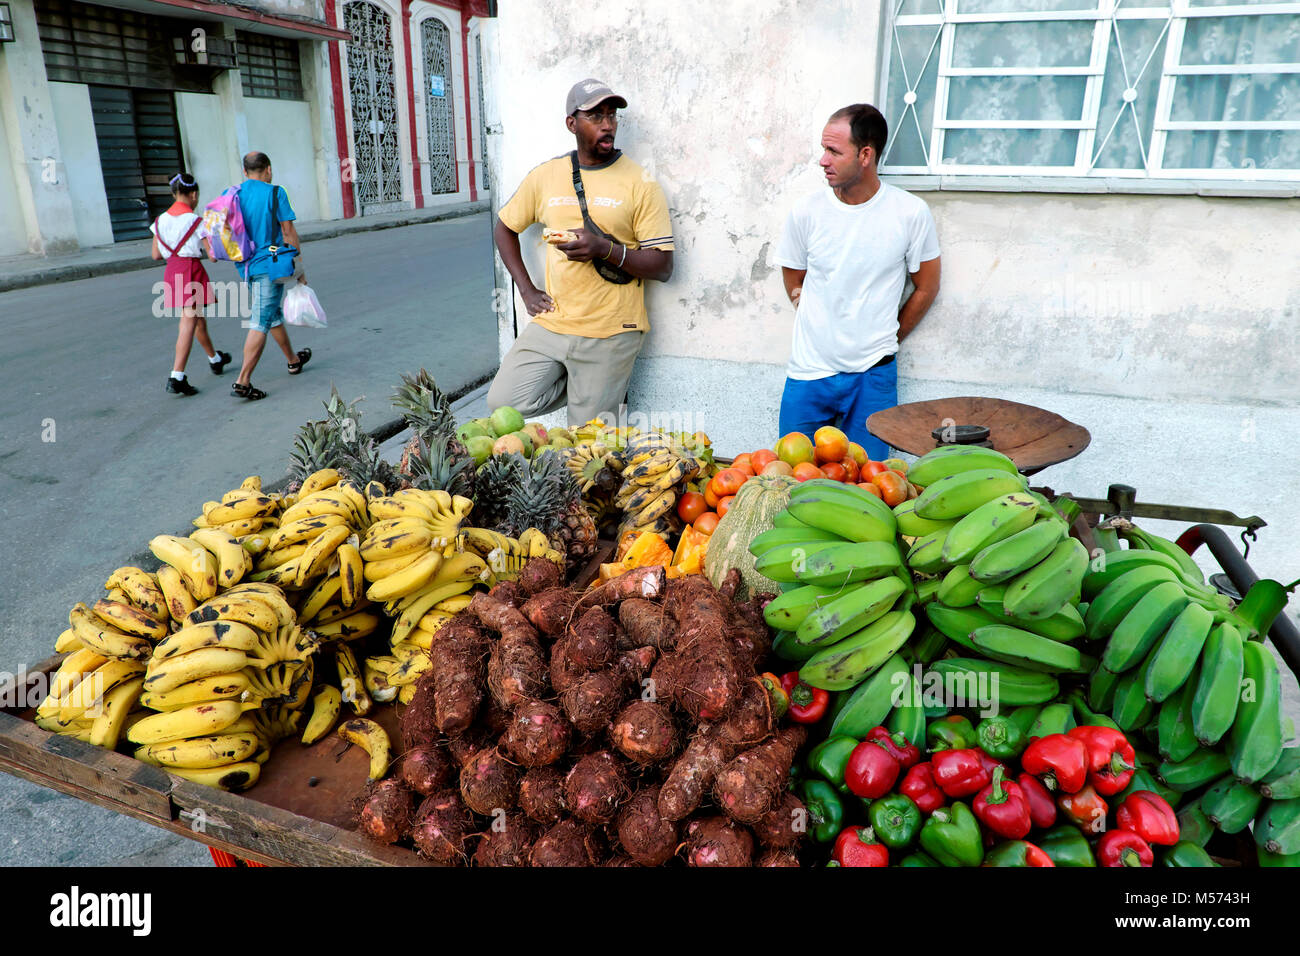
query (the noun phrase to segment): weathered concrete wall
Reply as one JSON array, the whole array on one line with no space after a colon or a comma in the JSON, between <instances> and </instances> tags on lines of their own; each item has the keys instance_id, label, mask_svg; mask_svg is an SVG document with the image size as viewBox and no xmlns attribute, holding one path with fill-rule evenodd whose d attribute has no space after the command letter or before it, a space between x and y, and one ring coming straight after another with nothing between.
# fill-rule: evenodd
<instances>
[{"instance_id":1,"label":"weathered concrete wall","mask_svg":"<svg viewBox=\"0 0 1300 956\"><path fill-rule=\"evenodd\" d=\"M310 106L306 101L245 97L243 103L248 124L249 140L254 148L267 153L272 158L274 182L286 188L298 220L307 221L322 218L318 205L317 172L314 154Z\"/></svg>"},{"instance_id":2,"label":"weathered concrete wall","mask_svg":"<svg viewBox=\"0 0 1300 956\"><path fill-rule=\"evenodd\" d=\"M89 87L84 84L52 82L48 85L52 102L60 149L68 182L79 245L86 247L113 243L112 227L100 162L99 148L90 104Z\"/></svg>"}]
</instances>

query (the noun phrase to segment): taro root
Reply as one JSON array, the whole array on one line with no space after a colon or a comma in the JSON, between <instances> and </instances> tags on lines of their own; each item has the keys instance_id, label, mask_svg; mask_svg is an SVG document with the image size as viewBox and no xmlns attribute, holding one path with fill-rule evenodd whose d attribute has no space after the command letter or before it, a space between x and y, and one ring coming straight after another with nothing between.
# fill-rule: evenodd
<instances>
[{"instance_id":1,"label":"taro root","mask_svg":"<svg viewBox=\"0 0 1300 956\"><path fill-rule=\"evenodd\" d=\"M674 765L662 788L659 799L660 814L667 820L680 820L697 810L706 792L713 786L716 776L734 753L730 745L718 738L713 728L701 724L699 731Z\"/></svg>"},{"instance_id":2,"label":"taro root","mask_svg":"<svg viewBox=\"0 0 1300 956\"><path fill-rule=\"evenodd\" d=\"M431 667L423 673L417 681L414 695L410 703L404 707L400 719L400 731L404 749L410 750L433 742L439 733L436 715L434 674Z\"/></svg>"},{"instance_id":3,"label":"taro root","mask_svg":"<svg viewBox=\"0 0 1300 956\"><path fill-rule=\"evenodd\" d=\"M566 818L553 826L535 841L530 854L530 865L537 867L567 867L590 866L600 861L600 841L592 831L570 818Z\"/></svg>"},{"instance_id":4,"label":"taro root","mask_svg":"<svg viewBox=\"0 0 1300 956\"><path fill-rule=\"evenodd\" d=\"M562 693L561 702L566 716L581 733L592 734L605 728L617 712L625 696L626 690L626 681L621 673L612 668L587 675Z\"/></svg>"},{"instance_id":5,"label":"taro root","mask_svg":"<svg viewBox=\"0 0 1300 956\"><path fill-rule=\"evenodd\" d=\"M490 589L488 594L491 598L516 608L520 608L528 596L517 581L501 581Z\"/></svg>"},{"instance_id":6,"label":"taro root","mask_svg":"<svg viewBox=\"0 0 1300 956\"><path fill-rule=\"evenodd\" d=\"M629 856L623 855L616 855L602 864L603 867L638 867L641 865Z\"/></svg>"},{"instance_id":7,"label":"taro root","mask_svg":"<svg viewBox=\"0 0 1300 956\"><path fill-rule=\"evenodd\" d=\"M565 642L570 665L588 671L592 671L604 668L614 660L616 648L617 626L613 618L602 608L591 608L578 620Z\"/></svg>"},{"instance_id":8,"label":"taro root","mask_svg":"<svg viewBox=\"0 0 1300 956\"><path fill-rule=\"evenodd\" d=\"M462 735L448 738L447 743L447 750L458 768L463 768L471 758L482 750L493 746L495 738L489 730L481 727L472 727Z\"/></svg>"},{"instance_id":9,"label":"taro root","mask_svg":"<svg viewBox=\"0 0 1300 956\"><path fill-rule=\"evenodd\" d=\"M531 846L536 830L521 814L514 813L494 818L487 831L482 834L472 860L476 866L495 867L516 867L528 865Z\"/></svg>"},{"instance_id":10,"label":"taro root","mask_svg":"<svg viewBox=\"0 0 1300 956\"><path fill-rule=\"evenodd\" d=\"M569 638L561 638L552 645L549 669L551 685L556 694L562 694L578 683L587 673L586 669L569 658Z\"/></svg>"},{"instance_id":11,"label":"taro root","mask_svg":"<svg viewBox=\"0 0 1300 956\"><path fill-rule=\"evenodd\" d=\"M650 674L652 698L666 703L670 703L675 701L680 682L680 659L673 653L661 654L653 665Z\"/></svg>"},{"instance_id":12,"label":"taro root","mask_svg":"<svg viewBox=\"0 0 1300 956\"><path fill-rule=\"evenodd\" d=\"M626 635L619 649L629 649L642 646L652 646L664 651L673 649L676 636L676 626L661 604L638 598L623 601L619 606L619 621Z\"/></svg>"},{"instance_id":13,"label":"taro root","mask_svg":"<svg viewBox=\"0 0 1300 956\"><path fill-rule=\"evenodd\" d=\"M799 867L800 863L797 853L792 849L785 849L769 848L760 857L755 865L759 867Z\"/></svg>"},{"instance_id":14,"label":"taro root","mask_svg":"<svg viewBox=\"0 0 1300 956\"><path fill-rule=\"evenodd\" d=\"M714 800L727 815L741 823L756 824L781 798L796 751L806 736L806 730L802 726L794 725L783 730L776 736L739 754L719 772L713 786Z\"/></svg>"},{"instance_id":15,"label":"taro root","mask_svg":"<svg viewBox=\"0 0 1300 956\"><path fill-rule=\"evenodd\" d=\"M527 600L521 609L522 613L539 632L553 638L564 636L575 603L578 597L572 590L560 587L551 587L535 594Z\"/></svg>"},{"instance_id":16,"label":"taro root","mask_svg":"<svg viewBox=\"0 0 1300 956\"><path fill-rule=\"evenodd\" d=\"M462 862L464 858L464 841L473 830L473 820L456 791L448 789L426 797L420 806L411 828L410 835L417 851L422 857L441 864L452 864Z\"/></svg>"},{"instance_id":17,"label":"taro root","mask_svg":"<svg viewBox=\"0 0 1300 956\"><path fill-rule=\"evenodd\" d=\"M655 599L664 594L668 581L665 567L655 565L631 569L587 592L580 599L574 607L574 614L582 613L587 607L612 605L632 598Z\"/></svg>"},{"instance_id":18,"label":"taro root","mask_svg":"<svg viewBox=\"0 0 1300 956\"><path fill-rule=\"evenodd\" d=\"M362 796L357 815L358 830L366 837L380 844L393 844L406 835L410 828L415 808L415 794L399 780L390 778L371 783Z\"/></svg>"},{"instance_id":19,"label":"taro root","mask_svg":"<svg viewBox=\"0 0 1300 956\"><path fill-rule=\"evenodd\" d=\"M485 627L503 634L515 628L521 628L530 631L535 630L517 607L505 601L497 599L491 595L483 592L476 592L465 609L466 613L475 616Z\"/></svg>"},{"instance_id":20,"label":"taro root","mask_svg":"<svg viewBox=\"0 0 1300 956\"><path fill-rule=\"evenodd\" d=\"M473 721L483 697L485 667L488 648L484 634L470 622L459 615L439 629L439 635L430 652L434 685L436 728L449 735L456 735L467 729Z\"/></svg>"},{"instance_id":21,"label":"taro root","mask_svg":"<svg viewBox=\"0 0 1300 956\"><path fill-rule=\"evenodd\" d=\"M570 724L558 708L551 704L538 701L530 701L517 708L510 720L502 742L507 754L517 763L526 768L539 767L553 763L565 754L570 740Z\"/></svg>"},{"instance_id":22,"label":"taro root","mask_svg":"<svg viewBox=\"0 0 1300 956\"><path fill-rule=\"evenodd\" d=\"M723 580L717 589L719 595L729 600L734 600L742 582L741 572L738 568L732 567L725 574Z\"/></svg>"},{"instance_id":23,"label":"taro root","mask_svg":"<svg viewBox=\"0 0 1300 956\"><path fill-rule=\"evenodd\" d=\"M414 791L422 796L428 796L451 785L456 769L449 754L444 749L434 746L422 746L406 752L401 758L400 769L401 780Z\"/></svg>"},{"instance_id":24,"label":"taro root","mask_svg":"<svg viewBox=\"0 0 1300 956\"><path fill-rule=\"evenodd\" d=\"M620 652L614 665L625 677L629 684L640 685L651 672L659 656L658 650L651 646L645 646Z\"/></svg>"},{"instance_id":25,"label":"taro root","mask_svg":"<svg viewBox=\"0 0 1300 956\"><path fill-rule=\"evenodd\" d=\"M678 844L678 829L675 823L663 819L658 812L659 790L657 786L643 789L637 792L619 812L617 824L618 839L626 853L638 864L649 867L660 866L672 859Z\"/></svg>"},{"instance_id":26,"label":"taro root","mask_svg":"<svg viewBox=\"0 0 1300 956\"><path fill-rule=\"evenodd\" d=\"M532 596L562 585L562 575L558 565L547 559L538 557L530 560L525 564L519 576L518 583L523 592L528 596Z\"/></svg>"},{"instance_id":27,"label":"taro root","mask_svg":"<svg viewBox=\"0 0 1300 956\"><path fill-rule=\"evenodd\" d=\"M516 805L518 793L518 769L495 749L484 749L475 754L463 768L459 777L460 792L466 806L474 812L484 816L492 816L496 810L508 810Z\"/></svg>"},{"instance_id":28,"label":"taro root","mask_svg":"<svg viewBox=\"0 0 1300 956\"><path fill-rule=\"evenodd\" d=\"M544 651L530 625L526 630L518 627L510 629L493 645L487 668L487 683L493 698L500 707L508 711L527 701L540 697L546 689L547 669Z\"/></svg>"},{"instance_id":29,"label":"taro root","mask_svg":"<svg viewBox=\"0 0 1300 956\"><path fill-rule=\"evenodd\" d=\"M782 795L769 811L761 817L759 821L753 825L754 834L762 845L770 848L785 849L795 847L799 844L806 829L807 821L807 812L803 803L796 795L784 790Z\"/></svg>"},{"instance_id":30,"label":"taro root","mask_svg":"<svg viewBox=\"0 0 1300 956\"><path fill-rule=\"evenodd\" d=\"M475 726L487 732L493 740L500 737L508 728L512 713L510 709L503 708L489 693L480 709Z\"/></svg>"},{"instance_id":31,"label":"taro root","mask_svg":"<svg viewBox=\"0 0 1300 956\"><path fill-rule=\"evenodd\" d=\"M723 816L712 816L691 821L687 829L687 863L694 867L716 866L733 867L747 867L752 865L754 841L749 831Z\"/></svg>"},{"instance_id":32,"label":"taro root","mask_svg":"<svg viewBox=\"0 0 1300 956\"><path fill-rule=\"evenodd\" d=\"M618 758L608 751L599 751L577 760L565 778L565 799L571 813L581 821L593 824L603 824L613 820L619 806L630 794L625 774Z\"/></svg>"},{"instance_id":33,"label":"taro root","mask_svg":"<svg viewBox=\"0 0 1300 956\"><path fill-rule=\"evenodd\" d=\"M733 652L724 637L716 638L704 635L689 640L684 633L673 656L678 658L674 675L676 681L673 697L676 704L695 720L716 720L727 716L735 705L741 693L741 681Z\"/></svg>"},{"instance_id":34,"label":"taro root","mask_svg":"<svg viewBox=\"0 0 1300 956\"><path fill-rule=\"evenodd\" d=\"M553 766L530 768L524 775L520 783L518 800L520 808L529 819L546 826L552 825L559 821L566 808L564 794L564 776L561 771Z\"/></svg>"},{"instance_id":35,"label":"taro root","mask_svg":"<svg viewBox=\"0 0 1300 956\"><path fill-rule=\"evenodd\" d=\"M751 746L760 742L770 736L774 724L770 697L760 678L754 677L742 682L738 703L729 716L717 726L720 738L739 748Z\"/></svg>"},{"instance_id":36,"label":"taro root","mask_svg":"<svg viewBox=\"0 0 1300 956\"><path fill-rule=\"evenodd\" d=\"M646 766L657 764L669 758L676 748L677 733L671 714L666 706L655 701L637 700L623 708L615 718L610 731L610 738L616 749L626 757L639 765Z\"/></svg>"}]
</instances>

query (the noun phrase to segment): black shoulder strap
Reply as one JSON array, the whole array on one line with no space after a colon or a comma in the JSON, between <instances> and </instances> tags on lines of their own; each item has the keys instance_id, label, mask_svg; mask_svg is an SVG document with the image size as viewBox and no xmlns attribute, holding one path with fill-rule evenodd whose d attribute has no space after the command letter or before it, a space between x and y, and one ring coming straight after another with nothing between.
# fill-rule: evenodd
<instances>
[{"instance_id":1,"label":"black shoulder strap","mask_svg":"<svg viewBox=\"0 0 1300 956\"><path fill-rule=\"evenodd\" d=\"M578 200L583 221L586 228L593 231L597 231L590 217L585 197L585 191L577 156L576 149L569 154L571 162L573 183Z\"/></svg>"}]
</instances>

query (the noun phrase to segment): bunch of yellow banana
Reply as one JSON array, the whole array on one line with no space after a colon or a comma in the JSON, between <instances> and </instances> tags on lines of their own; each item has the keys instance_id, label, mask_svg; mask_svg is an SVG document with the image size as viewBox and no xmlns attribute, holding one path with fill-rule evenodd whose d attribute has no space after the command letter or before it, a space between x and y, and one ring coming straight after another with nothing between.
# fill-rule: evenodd
<instances>
[{"instance_id":1,"label":"bunch of yellow banana","mask_svg":"<svg viewBox=\"0 0 1300 956\"><path fill-rule=\"evenodd\" d=\"M537 528L526 529L517 540L490 529L466 527L461 529L457 544L459 550L472 552L482 558L488 567L491 576L484 582L490 587L501 581L515 580L529 559L535 557L544 557L556 563L563 569L565 565L565 556L553 547L547 536Z\"/></svg>"},{"instance_id":2,"label":"bunch of yellow banana","mask_svg":"<svg viewBox=\"0 0 1300 956\"><path fill-rule=\"evenodd\" d=\"M656 433L631 438L623 454L625 464L622 474L623 483L614 500L625 516L618 529L617 539L621 541L630 533L637 535L646 532L658 534L666 539L677 527L676 505L681 485L695 476L700 471L700 462L667 437Z\"/></svg>"},{"instance_id":3,"label":"bunch of yellow banana","mask_svg":"<svg viewBox=\"0 0 1300 956\"><path fill-rule=\"evenodd\" d=\"M472 500L440 491L406 489L393 495L369 500L373 522L360 544L364 579L370 583L365 596L374 602L383 602L391 613L400 604L434 589L465 581L465 591L475 582L486 578L487 566L476 553L459 551L458 544L459 527L472 508Z\"/></svg>"},{"instance_id":4,"label":"bunch of yellow banana","mask_svg":"<svg viewBox=\"0 0 1300 956\"><path fill-rule=\"evenodd\" d=\"M340 479L334 469L326 469L310 475L292 502L288 501L277 526L268 536L265 547L258 555L252 580L275 584L286 589L303 590L336 572L349 586L348 598L352 598L359 589L361 561L358 546L371 521L366 494L355 482Z\"/></svg>"},{"instance_id":5,"label":"bunch of yellow banana","mask_svg":"<svg viewBox=\"0 0 1300 956\"><path fill-rule=\"evenodd\" d=\"M252 556L235 536L217 528L199 528L189 538L165 534L157 535L149 541L149 548L162 564L157 579L158 586L164 597L169 616L177 621L194 606L212 598L221 590L228 589L241 581L254 567Z\"/></svg>"},{"instance_id":6,"label":"bunch of yellow banana","mask_svg":"<svg viewBox=\"0 0 1300 956\"><path fill-rule=\"evenodd\" d=\"M130 717L138 708L145 666L143 661L107 658L87 647L70 652L51 678L51 688L46 700L37 708L35 722L40 728L114 750L119 738Z\"/></svg>"},{"instance_id":7,"label":"bunch of yellow banana","mask_svg":"<svg viewBox=\"0 0 1300 956\"><path fill-rule=\"evenodd\" d=\"M243 542L274 526L283 502L279 495L263 494L261 476L251 476L243 480L240 486L225 493L219 501L207 501L202 507L202 514L193 521L194 526L201 529L207 528L219 530L239 539Z\"/></svg>"}]
</instances>

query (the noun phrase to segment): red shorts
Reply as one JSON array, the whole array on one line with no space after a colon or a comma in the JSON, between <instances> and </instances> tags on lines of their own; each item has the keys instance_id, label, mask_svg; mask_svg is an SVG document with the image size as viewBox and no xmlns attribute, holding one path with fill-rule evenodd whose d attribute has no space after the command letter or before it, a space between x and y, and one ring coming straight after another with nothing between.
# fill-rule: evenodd
<instances>
[{"instance_id":1,"label":"red shorts","mask_svg":"<svg viewBox=\"0 0 1300 956\"><path fill-rule=\"evenodd\" d=\"M164 277L164 304L168 309L199 308L215 301L215 294L210 284L208 275L198 258L173 255L166 259Z\"/></svg>"}]
</instances>

